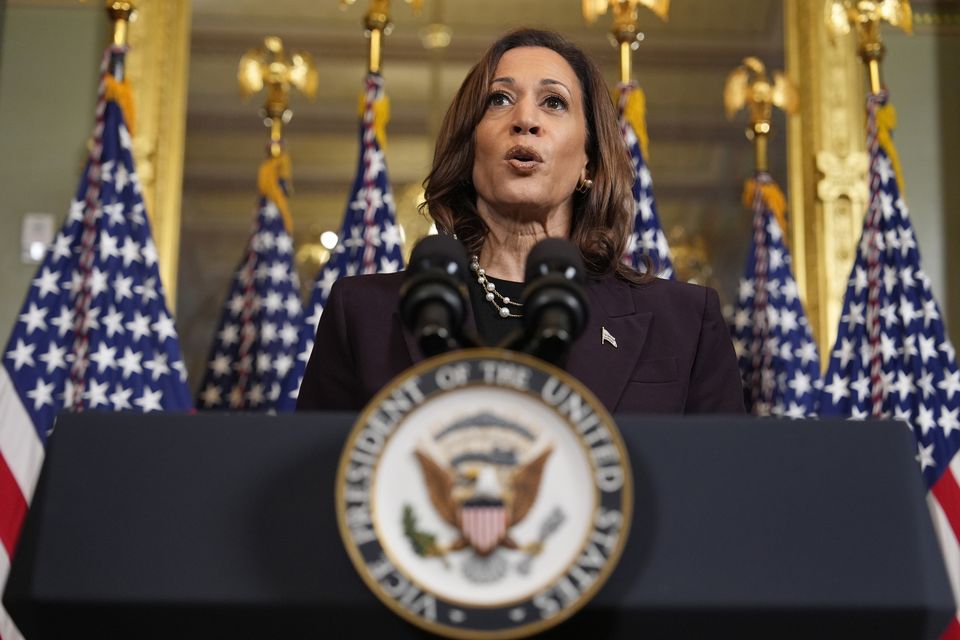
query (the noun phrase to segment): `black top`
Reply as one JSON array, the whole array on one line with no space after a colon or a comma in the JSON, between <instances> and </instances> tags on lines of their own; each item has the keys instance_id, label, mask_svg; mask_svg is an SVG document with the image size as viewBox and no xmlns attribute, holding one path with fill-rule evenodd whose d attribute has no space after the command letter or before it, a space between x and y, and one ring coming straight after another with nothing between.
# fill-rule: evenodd
<instances>
[{"instance_id":1,"label":"black top","mask_svg":"<svg viewBox=\"0 0 960 640\"><path fill-rule=\"evenodd\" d=\"M499 345L511 332L522 330L522 320L518 317L501 317L494 305L485 298L486 293L477 281L473 279L468 286L470 298L479 335L489 347ZM513 301L522 302L523 283L504 280L487 276L487 280L495 285L497 292ZM512 314L522 315L523 311L522 307L516 307L510 304L509 308Z\"/></svg>"}]
</instances>

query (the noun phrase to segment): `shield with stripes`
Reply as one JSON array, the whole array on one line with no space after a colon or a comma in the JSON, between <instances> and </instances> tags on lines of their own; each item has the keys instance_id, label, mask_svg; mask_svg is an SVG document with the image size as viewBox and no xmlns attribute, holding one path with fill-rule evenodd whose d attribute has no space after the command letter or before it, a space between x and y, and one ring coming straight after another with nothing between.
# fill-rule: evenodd
<instances>
[{"instance_id":1,"label":"shield with stripes","mask_svg":"<svg viewBox=\"0 0 960 640\"><path fill-rule=\"evenodd\" d=\"M502 541L506 534L508 526L507 519L507 512L502 502L493 503L469 504L463 506L460 516L461 529L467 541L476 552L482 555L490 553Z\"/></svg>"}]
</instances>

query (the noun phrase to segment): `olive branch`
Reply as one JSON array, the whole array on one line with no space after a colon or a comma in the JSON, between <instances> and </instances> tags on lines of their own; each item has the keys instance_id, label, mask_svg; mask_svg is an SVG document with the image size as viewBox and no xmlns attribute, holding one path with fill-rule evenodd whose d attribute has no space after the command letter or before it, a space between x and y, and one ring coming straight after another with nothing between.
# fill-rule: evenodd
<instances>
[{"instance_id":1,"label":"olive branch","mask_svg":"<svg viewBox=\"0 0 960 640\"><path fill-rule=\"evenodd\" d=\"M409 504L405 504L403 511L403 530L404 534L410 542L414 552L419 556L424 557L437 557L441 559L445 567L450 566L444 556L446 552L437 544L436 535L417 528L417 519L413 507Z\"/></svg>"}]
</instances>

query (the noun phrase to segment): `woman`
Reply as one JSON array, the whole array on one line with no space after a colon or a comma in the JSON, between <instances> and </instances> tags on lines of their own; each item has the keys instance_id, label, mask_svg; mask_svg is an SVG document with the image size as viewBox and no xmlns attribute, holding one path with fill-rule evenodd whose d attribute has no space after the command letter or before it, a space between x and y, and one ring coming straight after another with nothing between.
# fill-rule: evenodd
<instances>
[{"instance_id":1,"label":"woman","mask_svg":"<svg viewBox=\"0 0 960 640\"><path fill-rule=\"evenodd\" d=\"M471 284L472 315L468 318L488 343L495 344L519 324L523 311L520 295L527 253L545 237L567 237L579 247L587 270L590 319L582 336L573 344L566 369L586 384L611 412L744 412L736 357L713 289L657 279L650 264L643 275L622 264L631 213L633 170L617 125L617 116L598 68L577 48L555 33L526 29L510 33L494 43L468 75L447 112L437 142L432 170L426 181L426 207L441 231L454 234L466 247L478 280ZM402 273L340 279L331 290L298 399L298 410L358 410L394 375L421 359L411 335L402 328L397 309Z\"/></svg>"}]
</instances>

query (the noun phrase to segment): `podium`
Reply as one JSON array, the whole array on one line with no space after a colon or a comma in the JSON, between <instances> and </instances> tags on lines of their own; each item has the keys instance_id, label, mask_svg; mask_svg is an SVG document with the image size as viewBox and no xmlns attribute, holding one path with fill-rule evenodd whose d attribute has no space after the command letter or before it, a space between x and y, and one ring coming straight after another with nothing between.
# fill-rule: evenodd
<instances>
[{"instance_id":1,"label":"podium","mask_svg":"<svg viewBox=\"0 0 960 640\"><path fill-rule=\"evenodd\" d=\"M334 480L340 451L355 416L344 414L303 414L275 417L239 414L181 416L83 413L60 417L12 566L3 602L28 640L69 637L85 630L102 637L173 638L428 637L383 606L357 577L340 541L334 510ZM912 436L895 422L772 421L735 417L616 417L631 458L636 487L633 520L627 547L611 579L584 609L543 637L805 637L935 638L947 624L955 607L927 509Z\"/></svg>"}]
</instances>

